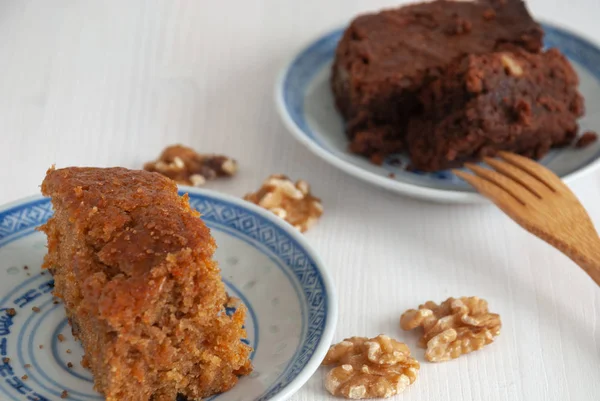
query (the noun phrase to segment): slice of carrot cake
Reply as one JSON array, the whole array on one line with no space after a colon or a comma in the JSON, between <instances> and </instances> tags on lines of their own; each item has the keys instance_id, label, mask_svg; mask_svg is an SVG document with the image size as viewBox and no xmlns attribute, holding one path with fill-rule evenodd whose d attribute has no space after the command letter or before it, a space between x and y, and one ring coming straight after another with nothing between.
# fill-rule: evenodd
<instances>
[{"instance_id":1,"label":"slice of carrot cake","mask_svg":"<svg viewBox=\"0 0 600 401\"><path fill-rule=\"evenodd\" d=\"M194 400L231 389L239 377L252 371L249 358L251 349L240 340L246 336L244 328L245 309L240 307L231 317L225 313L226 293L217 263L212 259L216 246L209 230L199 217L199 213L190 208L187 196L179 197L174 182L156 173L115 168L50 168L42 185L42 194L51 197L55 214L41 229L48 236L48 252L44 262L55 278L55 295L62 298L74 334L81 342L85 351L83 365L91 369L94 376L96 390L104 394L107 401L174 401L178 395Z\"/></svg>"}]
</instances>

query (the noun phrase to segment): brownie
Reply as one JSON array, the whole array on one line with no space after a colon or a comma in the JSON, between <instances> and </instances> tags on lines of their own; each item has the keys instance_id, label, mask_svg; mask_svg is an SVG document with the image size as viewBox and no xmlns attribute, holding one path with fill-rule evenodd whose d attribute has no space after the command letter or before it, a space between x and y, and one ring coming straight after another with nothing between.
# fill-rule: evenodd
<instances>
[{"instance_id":1,"label":"brownie","mask_svg":"<svg viewBox=\"0 0 600 401\"><path fill-rule=\"evenodd\" d=\"M178 197L176 184L160 174L119 168L67 168L58 170L49 170L42 184L43 195L51 196L55 214L42 228L48 238L48 252L45 258L45 267L49 268L55 279L55 295L62 298L73 333L82 343L85 353L82 364L92 370L96 390L104 394L107 401L173 401L180 395L193 401L230 389L237 381L239 376L251 372L249 357L251 349L240 340L246 336L244 328L245 309L241 307L230 317L226 312L227 294L213 255L216 246L209 230L189 204L187 197Z\"/></svg>"},{"instance_id":2,"label":"brownie","mask_svg":"<svg viewBox=\"0 0 600 401\"><path fill-rule=\"evenodd\" d=\"M546 154L550 148L569 145L576 135L578 127L577 120L584 112L583 100L577 91L578 77L568 61L558 50L553 49L543 53L532 54L524 51L498 52L485 55L469 55L451 64L442 76L429 84L421 93L422 114L413 118L408 127L407 144L413 167L427 172L457 166L467 161L493 155L500 150L510 151L534 158L539 158Z\"/></svg>"},{"instance_id":3,"label":"brownie","mask_svg":"<svg viewBox=\"0 0 600 401\"><path fill-rule=\"evenodd\" d=\"M350 150L356 153L377 158L403 149L406 130L409 119L421 110L417 93L426 84L442 74L445 67L455 59L466 54L483 54L502 49L519 48L535 53L541 50L543 33L540 27L531 17L522 0L482 0L474 2L438 1L416 4L357 17L347 29L338 45L332 70L331 84L337 107L346 121L346 131L351 141Z\"/></svg>"}]
</instances>

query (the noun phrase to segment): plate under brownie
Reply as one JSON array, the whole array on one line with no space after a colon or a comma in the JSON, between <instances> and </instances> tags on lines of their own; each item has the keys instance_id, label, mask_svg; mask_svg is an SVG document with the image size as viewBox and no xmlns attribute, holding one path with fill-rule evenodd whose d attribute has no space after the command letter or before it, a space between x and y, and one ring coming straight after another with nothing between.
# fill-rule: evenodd
<instances>
[{"instance_id":1,"label":"plate under brownie","mask_svg":"<svg viewBox=\"0 0 600 401\"><path fill-rule=\"evenodd\" d=\"M344 133L342 119L336 110L329 84L330 72L336 47L344 29L338 29L319 38L300 51L284 69L278 78L275 90L276 106L285 125L298 140L321 158L351 175L377 186L408 196L442 202L469 203L485 200L462 180L449 171L427 173L405 170L410 161L405 154L390 155L380 167L373 164L363 157L349 152L347 139ZM580 132L591 130L600 132L600 48L588 40L566 30L550 24L542 23L545 34L545 47L556 47L570 59L580 77L580 90L586 101L586 114L580 121ZM600 166L600 140L583 149L567 148L553 150L540 161L568 182L594 170Z\"/></svg>"},{"instance_id":2,"label":"plate under brownie","mask_svg":"<svg viewBox=\"0 0 600 401\"><path fill-rule=\"evenodd\" d=\"M249 310L246 323L248 338L239 340L248 342L255 348L252 356L254 371L249 377L243 377L231 391L209 398L221 401L285 400L303 385L318 367L330 345L336 320L337 306L332 282L321 261L299 232L271 214L247 202L214 192L182 187L180 193L189 193L191 206L199 210L219 245L216 254L228 292L242 300ZM49 199L35 196L0 207L0 399L4 401L47 400L60 400L64 390L71 401L100 401L105 399L93 390L92 375L80 365L83 352L80 344L73 339L63 308L52 296L53 280L49 273L41 270L40 266L46 250L46 236L34 229L53 215Z\"/></svg>"}]
</instances>

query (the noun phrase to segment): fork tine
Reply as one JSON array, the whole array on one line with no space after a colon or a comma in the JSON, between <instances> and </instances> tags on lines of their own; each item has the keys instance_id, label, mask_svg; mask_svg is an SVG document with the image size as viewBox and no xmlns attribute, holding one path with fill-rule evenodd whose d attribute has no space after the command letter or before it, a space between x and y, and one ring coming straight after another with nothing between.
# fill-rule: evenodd
<instances>
[{"instance_id":1,"label":"fork tine","mask_svg":"<svg viewBox=\"0 0 600 401\"><path fill-rule=\"evenodd\" d=\"M567 188L558 176L557 176L551 171L535 161L531 159L513 153L501 151L498 154L500 158L517 167L524 170L532 176L538 179L550 189L555 192L561 189Z\"/></svg>"},{"instance_id":2,"label":"fork tine","mask_svg":"<svg viewBox=\"0 0 600 401\"><path fill-rule=\"evenodd\" d=\"M493 202L499 207L506 212L513 211L522 208L524 205L517 199L503 189L492 182L465 172L457 170L453 170L454 174L460 177L474 187L479 192Z\"/></svg>"},{"instance_id":3,"label":"fork tine","mask_svg":"<svg viewBox=\"0 0 600 401\"><path fill-rule=\"evenodd\" d=\"M529 174L528 172L517 167L513 164L501 160L485 157L484 161L490 166L500 173L513 179L526 188L539 198L552 194L552 190L545 184L541 182L536 178Z\"/></svg>"},{"instance_id":4,"label":"fork tine","mask_svg":"<svg viewBox=\"0 0 600 401\"><path fill-rule=\"evenodd\" d=\"M512 179L492 170L487 169L470 163L466 163L465 167L474 172L477 176L493 183L511 195L524 205L529 204L533 204L540 199L539 198L520 184Z\"/></svg>"}]
</instances>

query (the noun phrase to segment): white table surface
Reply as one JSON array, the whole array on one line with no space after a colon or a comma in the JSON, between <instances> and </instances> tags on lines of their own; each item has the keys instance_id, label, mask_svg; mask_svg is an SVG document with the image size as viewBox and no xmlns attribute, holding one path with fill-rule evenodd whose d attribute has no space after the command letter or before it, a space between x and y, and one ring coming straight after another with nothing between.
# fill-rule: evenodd
<instances>
[{"instance_id":1,"label":"white table surface","mask_svg":"<svg viewBox=\"0 0 600 401\"><path fill-rule=\"evenodd\" d=\"M263 178L274 172L308 180L326 208L323 220L306 235L323 257L338 287L340 316L335 341L348 336L387 333L408 343L422 362L423 351L415 348L417 335L400 331L397 320L403 311L429 299L440 301L450 296L475 295L488 299L492 309L502 315L504 329L495 343L484 350L445 364L423 363L419 379L399 400L583 401L600 399L600 289L566 257L527 233L493 207L437 205L403 198L374 188L348 176L312 155L295 141L282 126L273 106L273 80L287 58L312 38L347 21L358 12L394 5L397 1L368 0L158 1L16 1L0 0L0 204L37 192L46 169L55 162L59 167L75 165L139 167L169 144L180 142L205 152L221 152L238 158L242 170L234 180L212 184L208 187L239 196L258 187ZM561 24L600 42L600 2L596 0L531 0L530 7L537 17ZM594 174L572 185L596 223L600 224L600 174ZM322 385L322 369L291 400L311 401L329 399Z\"/></svg>"}]
</instances>

